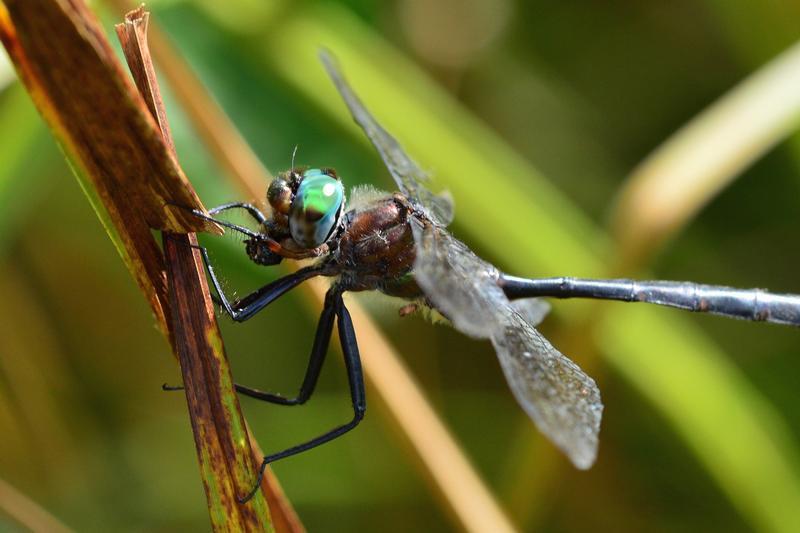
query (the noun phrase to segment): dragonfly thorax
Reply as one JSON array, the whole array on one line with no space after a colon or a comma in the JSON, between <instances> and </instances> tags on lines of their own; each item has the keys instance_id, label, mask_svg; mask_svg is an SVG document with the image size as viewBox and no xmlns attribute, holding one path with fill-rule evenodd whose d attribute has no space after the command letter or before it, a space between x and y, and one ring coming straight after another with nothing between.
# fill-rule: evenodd
<instances>
[{"instance_id":1,"label":"dragonfly thorax","mask_svg":"<svg viewBox=\"0 0 800 533\"><path fill-rule=\"evenodd\" d=\"M341 274L341 281L350 291L377 290L390 295L413 299L421 295L411 273L415 257L415 244L409 221L415 214L407 200L400 194L388 195L377 199L362 207L348 211L344 218L344 230L338 238L335 251L327 261L337 267Z\"/></svg>"}]
</instances>

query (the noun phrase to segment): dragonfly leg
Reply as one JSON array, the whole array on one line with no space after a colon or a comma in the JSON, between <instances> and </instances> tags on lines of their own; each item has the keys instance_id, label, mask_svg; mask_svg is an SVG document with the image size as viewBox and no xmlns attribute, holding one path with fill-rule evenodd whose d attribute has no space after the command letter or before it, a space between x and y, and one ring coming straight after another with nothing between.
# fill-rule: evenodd
<instances>
[{"instance_id":1,"label":"dragonfly leg","mask_svg":"<svg viewBox=\"0 0 800 533\"><path fill-rule=\"evenodd\" d=\"M298 395L294 397L287 397L238 384L234 384L236 390L241 394L259 400L271 403L290 406L305 404L314 392L326 356L337 310L335 300L332 292L327 298L319 320L307 368ZM165 383L161 386L163 391L176 391L183 390L183 386L172 386Z\"/></svg>"},{"instance_id":2,"label":"dragonfly leg","mask_svg":"<svg viewBox=\"0 0 800 533\"><path fill-rule=\"evenodd\" d=\"M196 217L213 222L224 227L237 231L251 238L262 239L266 237L266 235L237 224L222 220L216 219L214 217L199 210L190 208L176 204L169 203L168 205L189 211ZM220 211L232 204L222 204ZM255 213L250 213L255 217Z\"/></svg>"},{"instance_id":3,"label":"dragonfly leg","mask_svg":"<svg viewBox=\"0 0 800 533\"><path fill-rule=\"evenodd\" d=\"M258 223L263 224L266 222L267 218L258 208L249 203L239 202L232 202L230 203L223 204L208 210L209 215L213 215L228 210L237 208L246 210Z\"/></svg>"},{"instance_id":4,"label":"dragonfly leg","mask_svg":"<svg viewBox=\"0 0 800 533\"><path fill-rule=\"evenodd\" d=\"M234 320L238 322L246 321L268 305L306 279L323 274L319 267L306 267L266 285L241 299L231 302L225 294L212 265L206 249L200 246L192 246L200 251L211 282L218 296L212 298L225 309L226 313ZM264 401L285 405L296 405L305 403L314 391L324 359L332 330L334 317L336 312L335 301L327 302L330 298L326 298L326 305L320 318L307 370L298 396L290 398L241 385L235 384L237 391L247 396ZM165 384L161 388L166 391L182 390L183 386L172 386Z\"/></svg>"},{"instance_id":5,"label":"dragonfly leg","mask_svg":"<svg viewBox=\"0 0 800 533\"><path fill-rule=\"evenodd\" d=\"M305 403L312 395L316 386L327 352L337 310L333 293L328 294L318 324L307 368L299 393L296 397L286 397L237 384L235 384L236 391L244 395L259 400L282 405L300 405Z\"/></svg>"},{"instance_id":6,"label":"dragonfly leg","mask_svg":"<svg viewBox=\"0 0 800 533\"><path fill-rule=\"evenodd\" d=\"M237 300L231 302L222 289L221 285L209 258L207 250L201 246L193 246L200 251L206 268L220 303L225 311L234 321L241 322L246 321L271 303L303 281L316 276L324 274L320 267L313 266L302 268L293 273L278 279Z\"/></svg>"},{"instance_id":7,"label":"dragonfly leg","mask_svg":"<svg viewBox=\"0 0 800 533\"><path fill-rule=\"evenodd\" d=\"M260 467L257 482L248 494L239 500L242 504L249 501L259 489L261 480L268 464L277 460L303 452L332 440L346 433L358 425L363 418L366 410L366 402L364 381L357 341L350 315L345 306L339 291L333 288L326 299L332 300L336 313L338 330L348 376L352 406L354 413L352 420L331 430L324 434L306 442L277 453L265 456Z\"/></svg>"}]
</instances>

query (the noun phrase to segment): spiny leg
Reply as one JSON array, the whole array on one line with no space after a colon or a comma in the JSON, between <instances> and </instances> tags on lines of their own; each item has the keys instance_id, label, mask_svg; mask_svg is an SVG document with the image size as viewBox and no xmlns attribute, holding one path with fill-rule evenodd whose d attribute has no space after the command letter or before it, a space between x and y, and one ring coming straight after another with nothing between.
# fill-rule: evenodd
<instances>
[{"instance_id":1,"label":"spiny leg","mask_svg":"<svg viewBox=\"0 0 800 533\"><path fill-rule=\"evenodd\" d=\"M303 452L339 437L357 426L364 416L366 409L366 399L363 375L357 341L350 315L345 306L340 293L336 289L332 289L326 298L326 303L331 299L336 310L337 324L349 382L352 406L354 413L353 419L349 422L337 427L322 435L306 442L277 453L265 456L260 467L257 482L249 493L239 501L244 503L250 500L258 490L267 465L274 461Z\"/></svg>"},{"instance_id":2,"label":"spiny leg","mask_svg":"<svg viewBox=\"0 0 800 533\"><path fill-rule=\"evenodd\" d=\"M263 233L223 220L217 219L199 210L187 208L176 204L167 204L190 211L194 216L214 223L227 228L237 231L249 237L254 241L266 245L269 251L284 258L298 259L308 259L320 257L330 251L328 245L324 243L314 248L309 249L301 248L296 245L283 246L282 244L276 241L267 233ZM243 204L235 207L243 207L250 204ZM251 213L255 217L259 216L254 213Z\"/></svg>"},{"instance_id":3,"label":"spiny leg","mask_svg":"<svg viewBox=\"0 0 800 533\"><path fill-rule=\"evenodd\" d=\"M263 224L267 221L267 217L256 207L249 203L239 202L232 202L230 203L222 204L207 211L211 216L227 210L238 208L246 210L259 224Z\"/></svg>"},{"instance_id":4,"label":"spiny leg","mask_svg":"<svg viewBox=\"0 0 800 533\"><path fill-rule=\"evenodd\" d=\"M200 251L211 281L223 307L229 316L234 320L238 322L246 321L271 303L303 281L323 274L323 268L312 266L302 268L293 273L278 279L233 302L228 299L223 290L209 258L207 250L202 246L195 247Z\"/></svg>"},{"instance_id":5,"label":"spiny leg","mask_svg":"<svg viewBox=\"0 0 800 533\"><path fill-rule=\"evenodd\" d=\"M266 235L252 230L243 226L222 220L217 219L199 210L186 207L178 204L168 203L167 205L173 206L190 212L197 217L217 224L239 232L251 238L259 239L263 239L267 237ZM222 207L229 204L224 204Z\"/></svg>"}]
</instances>

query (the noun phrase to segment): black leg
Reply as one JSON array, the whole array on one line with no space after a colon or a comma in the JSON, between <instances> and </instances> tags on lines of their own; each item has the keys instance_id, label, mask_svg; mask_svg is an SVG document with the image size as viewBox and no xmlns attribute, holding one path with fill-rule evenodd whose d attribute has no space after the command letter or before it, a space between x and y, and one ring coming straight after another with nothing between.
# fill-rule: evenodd
<instances>
[{"instance_id":1,"label":"black leg","mask_svg":"<svg viewBox=\"0 0 800 533\"><path fill-rule=\"evenodd\" d=\"M249 501L259 489L261 480L268 464L277 460L303 452L339 437L357 426L364 416L366 409L366 402L364 382L357 342L351 318L343 302L341 295L335 288L329 291L328 298L333 300L336 311L339 336L347 370L354 416L352 420L320 436L301 444L271 455L265 456L260 467L257 482L249 493L243 498L239 500L241 504Z\"/></svg>"},{"instance_id":2,"label":"black leg","mask_svg":"<svg viewBox=\"0 0 800 533\"><path fill-rule=\"evenodd\" d=\"M217 219L196 209L191 209L175 204L168 204L190 211L195 216L202 219L210 221L222 226L239 232L252 238L259 239L264 239L266 236L243 226L222 220Z\"/></svg>"},{"instance_id":3,"label":"black leg","mask_svg":"<svg viewBox=\"0 0 800 533\"><path fill-rule=\"evenodd\" d=\"M283 405L297 405L304 404L312 395L317 383L327 352L333 327L333 323L337 312L335 300L329 296L326 301L319 320L312 349L309 359L309 363L299 393L296 397L288 398L277 394L266 392L236 384L236 390L243 395L267 402Z\"/></svg>"},{"instance_id":4,"label":"black leg","mask_svg":"<svg viewBox=\"0 0 800 533\"><path fill-rule=\"evenodd\" d=\"M323 269L315 266L305 267L264 286L250 294L232 303L226 296L223 290L208 256L207 250L203 247L196 246L201 253L210 278L221 304L229 316L234 320L238 322L246 321L268 305L303 281L323 274Z\"/></svg>"},{"instance_id":5,"label":"black leg","mask_svg":"<svg viewBox=\"0 0 800 533\"><path fill-rule=\"evenodd\" d=\"M267 236L243 226L222 220L215 219L211 214L223 211L230 208L239 207L246 209L257 220L265 219L265 216L256 208L249 204L241 203L234 203L224 204L213 209L207 214L199 210L186 207L178 204L168 203L168 205L189 211L196 217L213 222L224 227L237 231L251 238L259 239L263 239Z\"/></svg>"},{"instance_id":6,"label":"black leg","mask_svg":"<svg viewBox=\"0 0 800 533\"><path fill-rule=\"evenodd\" d=\"M215 273L205 248L197 246L202 256L218 298L214 298L234 320L241 322L246 320L304 280L321 274L321 270L314 267L307 267L273 282L255 291L242 299L232 303L227 298ZM328 347L336 310L335 300L326 296L326 303L320 318L306 373L298 396L289 398L241 385L235 384L236 390L242 394L260 400L283 405L297 405L305 403L314 391ZM166 391L182 390L183 386L171 386L164 384L161 388Z\"/></svg>"},{"instance_id":7,"label":"black leg","mask_svg":"<svg viewBox=\"0 0 800 533\"><path fill-rule=\"evenodd\" d=\"M230 202L232 203L222 204L207 211L211 216L227 210L238 208L246 210L259 224L263 224L266 222L267 218L261 211L250 203L236 202Z\"/></svg>"},{"instance_id":8,"label":"black leg","mask_svg":"<svg viewBox=\"0 0 800 533\"><path fill-rule=\"evenodd\" d=\"M309 357L309 361L301 387L298 395L294 397L287 397L238 384L234 384L236 391L244 395L259 400L271 403L290 406L304 404L312 395L316 386L327 352L337 310L335 300L327 296L318 324L312 349ZM165 383L161 386L163 391L176 391L183 390L184 386L171 386Z\"/></svg>"}]
</instances>

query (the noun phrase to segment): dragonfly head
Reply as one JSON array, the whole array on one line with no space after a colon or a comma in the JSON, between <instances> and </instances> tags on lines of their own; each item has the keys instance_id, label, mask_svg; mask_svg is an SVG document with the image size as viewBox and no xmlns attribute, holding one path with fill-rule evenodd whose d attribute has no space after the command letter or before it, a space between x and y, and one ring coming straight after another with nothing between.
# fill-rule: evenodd
<instances>
[{"instance_id":1,"label":"dragonfly head","mask_svg":"<svg viewBox=\"0 0 800 533\"><path fill-rule=\"evenodd\" d=\"M272 223L274 231L286 233L300 246L307 249L314 249L329 240L342 221L345 200L343 184L332 169L311 169L295 169L282 173L272 181L267 192L267 199L274 211Z\"/></svg>"}]
</instances>

